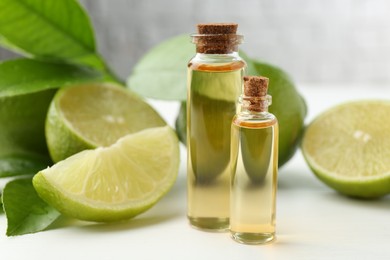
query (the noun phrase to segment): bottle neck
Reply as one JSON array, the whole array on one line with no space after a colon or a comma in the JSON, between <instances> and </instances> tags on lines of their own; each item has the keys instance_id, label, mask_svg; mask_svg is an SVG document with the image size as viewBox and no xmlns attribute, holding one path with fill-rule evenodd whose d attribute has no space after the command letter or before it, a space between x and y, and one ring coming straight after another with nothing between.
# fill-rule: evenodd
<instances>
[{"instance_id":1,"label":"bottle neck","mask_svg":"<svg viewBox=\"0 0 390 260\"><path fill-rule=\"evenodd\" d=\"M236 61L241 60L243 59L240 57L238 52L229 52L231 53L218 54L198 53L197 52L194 58L200 62L205 62L212 61L216 63L220 63Z\"/></svg>"},{"instance_id":2,"label":"bottle neck","mask_svg":"<svg viewBox=\"0 0 390 260\"><path fill-rule=\"evenodd\" d=\"M268 112L268 108L272 103L272 96L268 95L261 97L246 97L245 95L241 95L239 98L238 104L240 108L240 112L239 113L243 115L260 115L267 114Z\"/></svg>"},{"instance_id":3,"label":"bottle neck","mask_svg":"<svg viewBox=\"0 0 390 260\"><path fill-rule=\"evenodd\" d=\"M243 36L235 34L191 34L193 44L196 44L196 52L204 54L230 54L238 51L238 46L243 40Z\"/></svg>"}]
</instances>

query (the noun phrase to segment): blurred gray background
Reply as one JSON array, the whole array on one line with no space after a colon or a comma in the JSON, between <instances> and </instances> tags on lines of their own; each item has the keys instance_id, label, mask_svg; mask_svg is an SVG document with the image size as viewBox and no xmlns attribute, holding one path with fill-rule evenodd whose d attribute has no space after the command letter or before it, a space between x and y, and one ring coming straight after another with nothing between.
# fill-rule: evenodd
<instances>
[{"instance_id":1,"label":"blurred gray background","mask_svg":"<svg viewBox=\"0 0 390 260\"><path fill-rule=\"evenodd\" d=\"M148 50L163 40L179 34L195 32L195 24L201 22L238 22L239 32L245 36L245 43L240 47L251 56L281 67L289 73L297 82L314 84L377 85L390 85L390 1L384 0L238 0L80 0L81 4L88 10L94 25L99 50L116 72L123 78L127 77L135 64ZM9 53L0 49L0 58L9 57Z\"/></svg>"}]
</instances>

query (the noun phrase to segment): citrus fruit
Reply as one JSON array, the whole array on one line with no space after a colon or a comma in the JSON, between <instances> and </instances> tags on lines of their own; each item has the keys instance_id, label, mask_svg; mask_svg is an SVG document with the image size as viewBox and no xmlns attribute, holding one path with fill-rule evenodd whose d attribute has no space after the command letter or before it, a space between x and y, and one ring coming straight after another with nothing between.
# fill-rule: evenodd
<instances>
[{"instance_id":1,"label":"citrus fruit","mask_svg":"<svg viewBox=\"0 0 390 260\"><path fill-rule=\"evenodd\" d=\"M326 184L341 193L352 196L366 198L372 198L381 196L390 192L390 122L389 118L390 110L390 101L356 101L339 105L323 113L313 120L307 128L302 141L302 152L309 166L318 178Z\"/></svg>"},{"instance_id":2,"label":"citrus fruit","mask_svg":"<svg viewBox=\"0 0 390 260\"><path fill-rule=\"evenodd\" d=\"M304 129L304 120L307 113L307 108L304 100L297 90L291 78L282 70L274 66L264 63L262 63L252 60L254 66L257 72L255 75L264 76L269 78L269 87L268 92L272 97L272 104L269 108L269 111L276 116L279 126L279 159L278 163L280 167L287 162L295 153L300 141L300 139Z\"/></svg>"},{"instance_id":3,"label":"citrus fruit","mask_svg":"<svg viewBox=\"0 0 390 260\"><path fill-rule=\"evenodd\" d=\"M304 121L307 111L306 103L302 97L301 97L292 81L286 73L280 69L271 65L255 61L250 59L242 53L240 54L248 64L248 72L251 75L259 75L268 77L270 81L268 91L271 96L272 94L272 104L269 108L269 111L277 117L279 124L279 166L281 166L287 162L294 154L298 146L301 135L304 128ZM183 101L176 122L176 129L181 142L186 143L186 102ZM209 118L213 115L210 113Z\"/></svg>"},{"instance_id":4,"label":"citrus fruit","mask_svg":"<svg viewBox=\"0 0 390 260\"><path fill-rule=\"evenodd\" d=\"M123 137L111 146L98 148L93 150L85 150L70 157L36 174L33 179L33 184L40 197L59 211L64 214L78 219L92 221L103 222L123 220L136 216L153 206L171 187L176 180L179 164L179 149L178 140L174 131L168 126L146 129Z\"/></svg>"},{"instance_id":5,"label":"citrus fruit","mask_svg":"<svg viewBox=\"0 0 390 260\"><path fill-rule=\"evenodd\" d=\"M101 146L108 146L114 143L120 138L128 134L137 132L144 129L152 127L164 126L166 123L156 111L139 96L117 85L111 84L105 84L92 83L88 84L76 85L61 89L55 96L50 106L47 117L46 124L46 138L50 154L53 160L57 162L85 149L95 148Z\"/></svg>"}]
</instances>

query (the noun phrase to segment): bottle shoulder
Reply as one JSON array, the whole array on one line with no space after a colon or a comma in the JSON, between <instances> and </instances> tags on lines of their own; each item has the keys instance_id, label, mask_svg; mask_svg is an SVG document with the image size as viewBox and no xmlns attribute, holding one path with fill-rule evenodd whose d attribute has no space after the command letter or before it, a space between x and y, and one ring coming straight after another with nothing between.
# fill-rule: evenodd
<instances>
[{"instance_id":1,"label":"bottle shoulder","mask_svg":"<svg viewBox=\"0 0 390 260\"><path fill-rule=\"evenodd\" d=\"M251 128L264 128L268 127L277 126L278 125L278 121L276 117L272 113L266 112L263 112L259 113L254 113L256 114L248 113L240 113L234 116L233 120L233 124L237 126Z\"/></svg>"},{"instance_id":2,"label":"bottle shoulder","mask_svg":"<svg viewBox=\"0 0 390 260\"><path fill-rule=\"evenodd\" d=\"M237 54L201 54L197 53L188 63L188 68L192 70L207 71L234 71L238 70L243 69L247 66L246 62Z\"/></svg>"}]
</instances>

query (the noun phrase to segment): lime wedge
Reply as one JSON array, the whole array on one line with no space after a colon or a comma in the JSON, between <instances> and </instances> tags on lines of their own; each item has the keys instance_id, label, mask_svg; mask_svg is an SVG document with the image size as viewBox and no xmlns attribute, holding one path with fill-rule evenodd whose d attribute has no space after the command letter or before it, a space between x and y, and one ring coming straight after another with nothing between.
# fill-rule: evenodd
<instances>
[{"instance_id":1,"label":"lime wedge","mask_svg":"<svg viewBox=\"0 0 390 260\"><path fill-rule=\"evenodd\" d=\"M33 184L39 195L48 203L64 214L78 219L91 221L104 222L123 220L133 217L143 212L151 207L166 194L176 180L179 164L179 148L177 136L169 126L148 129L123 137L111 146L98 148L93 150L86 150L76 154L35 175L33 179Z\"/></svg>"},{"instance_id":2,"label":"lime wedge","mask_svg":"<svg viewBox=\"0 0 390 260\"><path fill-rule=\"evenodd\" d=\"M93 83L91 84L76 85L71 87L61 89L55 96L50 106L46 122L46 138L50 154L53 160L57 162L85 149L89 149L104 146L108 146L114 143L120 138L128 134L137 132L144 129L153 127L164 126L166 123L155 110L142 99L135 94L119 86L112 84L103 84Z\"/></svg>"},{"instance_id":3,"label":"lime wedge","mask_svg":"<svg viewBox=\"0 0 390 260\"><path fill-rule=\"evenodd\" d=\"M390 192L390 121L389 117L390 111L390 102L386 101L358 101L340 105L333 108L318 116L308 127L303 137L302 150L304 156L308 164L318 178L331 187L344 194L357 197L368 198L380 197Z\"/></svg>"}]
</instances>

